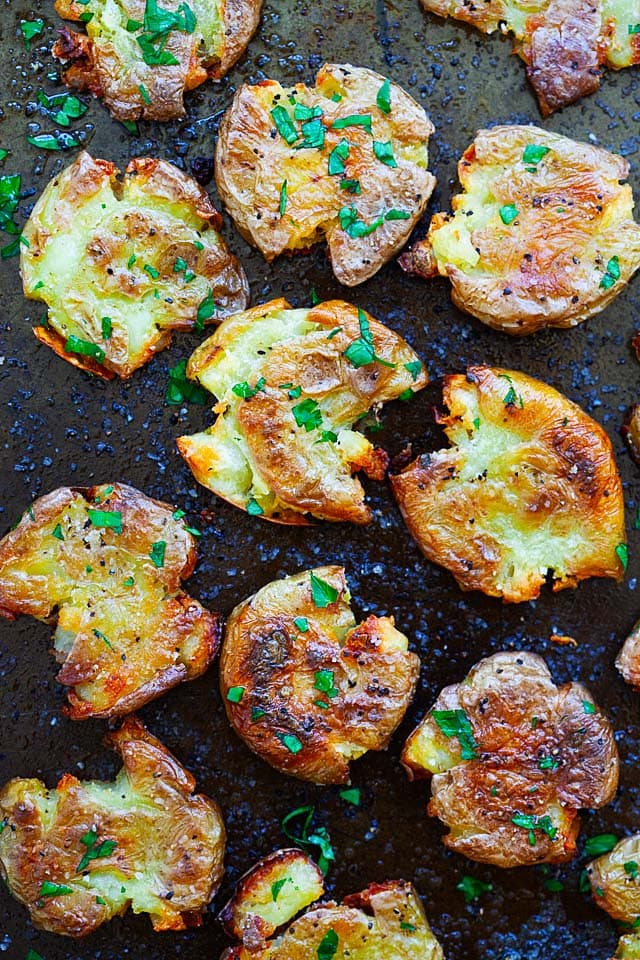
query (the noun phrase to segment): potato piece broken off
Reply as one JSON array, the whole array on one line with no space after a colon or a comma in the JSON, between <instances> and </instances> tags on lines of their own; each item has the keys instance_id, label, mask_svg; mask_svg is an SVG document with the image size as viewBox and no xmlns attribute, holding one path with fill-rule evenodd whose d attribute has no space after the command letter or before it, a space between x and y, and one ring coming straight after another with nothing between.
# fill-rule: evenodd
<instances>
[{"instance_id":1,"label":"potato piece broken off","mask_svg":"<svg viewBox=\"0 0 640 960\"><path fill-rule=\"evenodd\" d=\"M449 414L442 419L451 448L420 456L390 481L408 528L426 557L450 570L463 590L478 590L514 603L537 597L545 580L552 580L554 591L572 586L589 576L622 579L627 560L622 489L609 438L600 426L555 389L520 372L480 366L468 368L467 375L446 376L442 395Z\"/></svg>"},{"instance_id":2,"label":"potato piece broken off","mask_svg":"<svg viewBox=\"0 0 640 960\"><path fill-rule=\"evenodd\" d=\"M297 848L278 850L261 860L241 878L231 899L221 912L220 917L226 932L229 936L242 942L249 950L258 948L280 928L305 908L320 898L324 892L323 875L313 860Z\"/></svg>"},{"instance_id":3,"label":"potato piece broken off","mask_svg":"<svg viewBox=\"0 0 640 960\"><path fill-rule=\"evenodd\" d=\"M218 650L221 620L181 590L181 580L191 576L196 560L195 540L182 521L172 515L172 508L122 483L84 488L61 488L34 501L15 529L0 540L0 615L10 619L26 614L56 625L53 651L61 667L56 679L69 688L67 714L74 719L114 717L129 713L183 681L194 679L205 671Z\"/></svg>"},{"instance_id":4,"label":"potato piece broken off","mask_svg":"<svg viewBox=\"0 0 640 960\"><path fill-rule=\"evenodd\" d=\"M612 726L583 686L575 682L556 686L543 659L530 652L509 651L496 654L475 664L463 682L443 689L431 710L407 740L401 759L411 779L431 777L431 798L427 813L440 819L449 830L443 840L447 847L473 860L508 867L546 862L561 863L575 856L580 808L600 808L613 800L618 784L619 760Z\"/></svg>"},{"instance_id":5,"label":"potato piece broken off","mask_svg":"<svg viewBox=\"0 0 640 960\"><path fill-rule=\"evenodd\" d=\"M281 772L317 783L345 783L349 777L349 763L370 750L384 750L412 700L419 673L419 658L408 650L407 637L395 629L393 618L371 616L358 626L350 608L344 568L331 565L272 582L235 608L227 623L220 664L221 691L230 722L238 734L256 754Z\"/></svg>"},{"instance_id":6,"label":"potato piece broken off","mask_svg":"<svg viewBox=\"0 0 640 960\"><path fill-rule=\"evenodd\" d=\"M65 64L63 79L69 87L88 91L102 99L116 120L133 122L139 119L166 121L184 116L184 94L209 79L220 80L243 53L258 24L262 0L104 0L56 0L55 10L65 20L85 23L86 35L64 28L53 49L54 55Z\"/></svg>"},{"instance_id":7,"label":"potato piece broken off","mask_svg":"<svg viewBox=\"0 0 640 960\"><path fill-rule=\"evenodd\" d=\"M291 877L287 861L294 851L278 851L256 865L242 880L231 903L222 914L227 933L243 939L243 944L226 950L220 960L329 960L443 960L442 950L430 928L418 895L411 884L401 880L371 885L364 891L346 897L340 905L333 901L313 906L277 934L276 922L281 926L295 916L304 904L316 899L322 892L321 883L311 875L311 864L307 865L307 878L300 874L301 888L296 895L289 894L284 906L277 911L266 903L266 879L272 880L272 897L278 901L284 896ZM248 915L250 919L239 932L234 920ZM249 912L256 907L256 895L260 901L254 916ZM295 862L301 864L302 856L299 852Z\"/></svg>"},{"instance_id":8,"label":"potato piece broken off","mask_svg":"<svg viewBox=\"0 0 640 960\"><path fill-rule=\"evenodd\" d=\"M440 274L451 279L453 303L491 327L516 335L530 334L545 327L572 327L601 311L622 292L640 264L640 226L632 217L634 204L631 186L625 182L630 168L626 160L592 144L581 143L534 126L514 125L481 130L460 161L457 172L464 191L452 198L453 215L438 213L432 219L427 237L399 259L403 269L427 278Z\"/></svg>"},{"instance_id":9,"label":"potato piece broken off","mask_svg":"<svg viewBox=\"0 0 640 960\"><path fill-rule=\"evenodd\" d=\"M640 690L640 621L634 625L631 632L625 641L616 660L616 666L625 681L633 687Z\"/></svg>"},{"instance_id":10,"label":"potato piece broken off","mask_svg":"<svg viewBox=\"0 0 640 960\"><path fill-rule=\"evenodd\" d=\"M178 448L200 484L254 516L294 524L306 523L308 515L321 519L368 524L372 513L364 501L364 489L352 473L361 469L371 478L382 480L386 472L387 456L353 428L368 411L401 396L406 398L429 382L421 362L406 341L361 310L343 301L329 301L307 309L293 309L281 298L223 321L216 333L197 348L189 362L186 374L218 397L216 423L205 432L177 439Z\"/></svg>"},{"instance_id":11,"label":"potato piece broken off","mask_svg":"<svg viewBox=\"0 0 640 960\"><path fill-rule=\"evenodd\" d=\"M272 79L241 87L221 124L215 160L217 190L242 235L270 261L284 252L304 251L325 239L335 276L342 283L351 287L373 276L405 243L422 214L436 182L428 168L428 142L434 128L422 107L397 85L367 69L346 65L324 64L312 88L301 84L286 89Z\"/></svg>"},{"instance_id":12,"label":"potato piece broken off","mask_svg":"<svg viewBox=\"0 0 640 960\"><path fill-rule=\"evenodd\" d=\"M640 32L637 28L638 20L637 0L485 0L481 3L469 3L464 0L420 0L425 9L445 17L449 16L468 23L485 33L491 33L498 29L505 33L513 32L515 40L514 50L525 62L528 76L537 96L542 115L547 116L556 110L598 89L602 66L618 69L640 63Z\"/></svg>"},{"instance_id":13,"label":"potato piece broken off","mask_svg":"<svg viewBox=\"0 0 640 960\"><path fill-rule=\"evenodd\" d=\"M47 185L22 232L27 245L21 245L21 270L25 296L48 304L47 326L35 327L34 334L68 362L104 378L127 377L172 342L172 331L197 329L247 306L248 284L240 262L228 250L220 233L221 219L204 190L195 181L165 161L146 158L132 159L121 181L115 165L83 153Z\"/></svg>"},{"instance_id":14,"label":"potato piece broken off","mask_svg":"<svg viewBox=\"0 0 640 960\"><path fill-rule=\"evenodd\" d=\"M36 779L13 779L0 792L0 873L10 892L27 907L34 925L49 932L79 939L96 930L101 924L132 909L134 913L148 913L155 930L180 930L200 924L203 912L219 886L222 877L225 842L224 825L218 805L205 796L194 794L195 779L137 719L131 716L106 740L122 757L123 767L114 782L81 781L66 773L53 791Z\"/></svg>"},{"instance_id":15,"label":"potato piece broken off","mask_svg":"<svg viewBox=\"0 0 640 960\"><path fill-rule=\"evenodd\" d=\"M624 838L615 845L613 849L589 863L586 868L594 901L614 919L634 928L640 923L640 846L640 834L634 834ZM636 956L636 954L626 952L622 956Z\"/></svg>"}]
</instances>

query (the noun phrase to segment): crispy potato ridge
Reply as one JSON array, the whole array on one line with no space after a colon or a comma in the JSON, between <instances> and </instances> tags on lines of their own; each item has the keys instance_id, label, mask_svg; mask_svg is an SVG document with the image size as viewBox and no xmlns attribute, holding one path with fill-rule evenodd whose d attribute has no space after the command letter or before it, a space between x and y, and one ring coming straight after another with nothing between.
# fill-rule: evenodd
<instances>
[{"instance_id":1,"label":"crispy potato ridge","mask_svg":"<svg viewBox=\"0 0 640 960\"><path fill-rule=\"evenodd\" d=\"M630 167L625 159L591 144L578 142L534 126L510 125L480 131L459 162L458 173L464 192L452 198L453 215L438 213L433 217L427 237L401 258L403 269L428 277L439 273L451 279L454 304L492 327L516 335L530 334L545 327L572 327L603 309L622 292L640 264L640 226L632 218L634 204L631 186L625 182Z\"/></svg>"},{"instance_id":2,"label":"crispy potato ridge","mask_svg":"<svg viewBox=\"0 0 640 960\"><path fill-rule=\"evenodd\" d=\"M306 907L320 898L324 892L323 875L313 860L297 848L276 850L255 865L239 880L233 896L223 909L219 917L227 934L231 937L242 942L247 949L254 950L263 947L265 941Z\"/></svg>"},{"instance_id":3,"label":"crispy potato ridge","mask_svg":"<svg viewBox=\"0 0 640 960\"><path fill-rule=\"evenodd\" d=\"M218 805L205 796L194 794L195 780L136 717L128 717L117 731L108 735L107 742L122 756L123 766L114 783L82 782L66 773L53 791L36 779L13 779L0 792L0 872L11 893L28 908L33 923L42 930L79 939L96 930L102 923L131 909L149 914L155 930L181 930L200 925L203 911L212 898L222 878L225 841L224 825Z\"/></svg>"},{"instance_id":4,"label":"crispy potato ridge","mask_svg":"<svg viewBox=\"0 0 640 960\"><path fill-rule=\"evenodd\" d=\"M625 641L616 660L616 666L625 681L636 689L640 689L640 622L637 622L630 634Z\"/></svg>"},{"instance_id":5,"label":"crispy potato ridge","mask_svg":"<svg viewBox=\"0 0 640 960\"><path fill-rule=\"evenodd\" d=\"M171 342L173 330L189 330L196 326L200 305L211 296L216 304L210 319L215 320L245 308L248 301L248 284L240 262L229 252L220 233L221 219L204 190L192 179L165 161L146 158L132 159L121 182L115 165L83 153L47 185L22 233L29 246L21 245L21 271L25 296L48 304L48 326L35 328L34 334L64 359L103 378L127 377Z\"/></svg>"},{"instance_id":6,"label":"crispy potato ridge","mask_svg":"<svg viewBox=\"0 0 640 960\"><path fill-rule=\"evenodd\" d=\"M451 831L443 839L447 846L473 860L508 867L546 862L561 863L574 857L580 824L577 814L580 808L599 808L612 801L618 785L619 761L612 726L580 683L569 683L557 688L543 659L529 652L508 651L483 659L473 667L463 682L443 689L431 710L407 740L401 759L411 779L431 776L431 798L427 813L438 817Z\"/></svg>"},{"instance_id":7,"label":"crispy potato ridge","mask_svg":"<svg viewBox=\"0 0 640 960\"><path fill-rule=\"evenodd\" d=\"M419 658L408 650L408 639L394 628L393 618L372 616L358 626L351 612L344 568L331 565L272 582L235 608L228 620L220 660L221 691L230 722L249 748L281 772L320 784L347 782L350 762L370 750L384 750L413 698L419 672ZM315 578L329 585L332 601L325 607L318 606L312 592Z\"/></svg>"},{"instance_id":8,"label":"crispy potato ridge","mask_svg":"<svg viewBox=\"0 0 640 960\"><path fill-rule=\"evenodd\" d=\"M640 833L624 837L612 850L589 863L586 867L594 901L614 919L630 925L635 923L640 915Z\"/></svg>"},{"instance_id":9,"label":"crispy potato ridge","mask_svg":"<svg viewBox=\"0 0 640 960\"><path fill-rule=\"evenodd\" d=\"M67 66L62 77L69 87L88 91L102 99L116 120L132 122L140 119L165 121L184 116L184 94L209 79L220 80L243 53L258 24L262 0L190 0L188 5L196 17L195 27L191 32L175 29L169 31L162 49L173 57L174 63L154 65L147 62L160 46L160 39L154 39L147 57L142 53L145 40L153 32L144 28L146 1L142 0L79 0L55 0L55 10L64 19L80 23L88 11L93 16L86 24L86 35L63 29L53 49L54 55ZM182 0L163 0L162 10L181 13ZM140 24L139 31L127 29L133 21Z\"/></svg>"},{"instance_id":10,"label":"crispy potato ridge","mask_svg":"<svg viewBox=\"0 0 640 960\"><path fill-rule=\"evenodd\" d=\"M575 585L582 579L599 576L622 579L625 544L624 509L621 485L610 441L602 428L573 403L551 387L519 372L481 366L468 368L467 374L445 377L443 400L450 413L443 420L446 436L454 447L421 456L391 479L393 490L410 532L427 558L452 572L462 590L478 590L512 603L536 598L546 578L552 577L554 591Z\"/></svg>"},{"instance_id":11,"label":"crispy potato ridge","mask_svg":"<svg viewBox=\"0 0 640 960\"><path fill-rule=\"evenodd\" d=\"M450 16L469 23L486 34L498 29L515 34L515 50L525 62L529 79L535 90L543 117L599 88L600 67L604 65L617 69L640 63L640 36L628 29L637 19L637 0L538 0L533 4L524 0L484 0L482 4L466 3L461 0L420 0L426 10L445 17Z\"/></svg>"},{"instance_id":12,"label":"crispy potato ridge","mask_svg":"<svg viewBox=\"0 0 640 960\"><path fill-rule=\"evenodd\" d=\"M53 651L61 667L56 679L69 688L67 714L74 719L114 717L129 713L184 680L194 679L204 672L217 652L221 630L220 620L181 590L181 581L191 575L196 561L195 541L182 522L172 517L172 508L122 483L85 488L60 488L36 500L11 532L0 543L0 616L10 619L26 614L56 625Z\"/></svg>"},{"instance_id":13,"label":"crispy potato ridge","mask_svg":"<svg viewBox=\"0 0 640 960\"><path fill-rule=\"evenodd\" d=\"M328 301L308 309L293 309L281 298L229 318L192 354L186 373L218 398L216 423L205 432L177 439L178 447L198 482L234 505L266 519L293 524L308 523L305 515L328 520L368 523L371 517L362 486L352 474L361 469L372 479L384 479L388 456L351 427L371 409L377 410L385 402L421 389L429 381L418 356L400 336L345 301ZM363 323L368 325L377 360L357 367L344 354L362 337Z\"/></svg>"},{"instance_id":14,"label":"crispy potato ridge","mask_svg":"<svg viewBox=\"0 0 640 960\"><path fill-rule=\"evenodd\" d=\"M330 956L329 948L335 947L332 960L442 960L443 954L440 946L430 928L418 895L410 883L400 880L370 885L366 890L346 897L342 904L331 902L313 907L296 920L277 937L256 950L244 946L232 947L223 954L221 960L308 960L312 957Z\"/></svg>"},{"instance_id":15,"label":"crispy potato ridge","mask_svg":"<svg viewBox=\"0 0 640 960\"><path fill-rule=\"evenodd\" d=\"M240 87L221 124L215 159L216 181L219 193L241 234L270 261L284 252L304 251L325 239L334 272L339 282L352 287L374 275L404 244L424 211L436 181L428 170L428 142L434 128L423 109L397 85L391 83L386 100L379 95L388 81L376 72L348 65L325 64L317 75L314 88L299 84L286 90L275 80ZM288 127L286 139L276 118L279 111Z\"/></svg>"}]
</instances>

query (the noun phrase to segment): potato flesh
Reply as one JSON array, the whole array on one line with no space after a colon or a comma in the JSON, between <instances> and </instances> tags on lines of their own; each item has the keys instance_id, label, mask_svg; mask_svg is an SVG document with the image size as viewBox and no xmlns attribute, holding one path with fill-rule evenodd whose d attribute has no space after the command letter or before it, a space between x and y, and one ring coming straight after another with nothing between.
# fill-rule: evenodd
<instances>
[{"instance_id":1,"label":"potato flesh","mask_svg":"<svg viewBox=\"0 0 640 960\"><path fill-rule=\"evenodd\" d=\"M212 292L221 302L217 317L246 304L243 271L227 251L219 232L197 213L196 203L161 195L166 183L156 187L145 173L128 174L120 188L107 170L85 154L47 186L24 231L30 246L22 248L21 269L26 296L47 303L49 325L65 341L72 335L97 346L105 353L104 367L126 377L168 343L172 327L190 329L195 323L199 305ZM189 188L194 182L166 164L159 166L157 176L176 177L176 190ZM76 177L87 177L74 196Z\"/></svg>"},{"instance_id":2,"label":"potato flesh","mask_svg":"<svg viewBox=\"0 0 640 960\"><path fill-rule=\"evenodd\" d=\"M115 716L130 710L179 682L201 674L217 649L216 618L180 591L180 575L189 575L194 559L193 539L169 510L133 491L135 513L127 513L128 493L122 503L122 490L133 490L116 485L98 488L94 503L70 491L58 507L47 505L55 493L35 503L16 531L3 541L0 565L0 605L8 615L30 614L44 620L58 616L53 648L62 667L58 679L70 688L71 715L79 719L92 715ZM121 533L90 523L88 509L110 511L118 508L124 524ZM150 556L154 543L165 544L161 567L156 566Z\"/></svg>"},{"instance_id":3,"label":"potato flesh","mask_svg":"<svg viewBox=\"0 0 640 960\"><path fill-rule=\"evenodd\" d=\"M341 355L359 335L356 309L337 300L309 310L292 310L280 300L225 320L216 334L197 349L190 361L187 373L218 398L216 423L206 431L178 440L179 447L199 482L235 505L244 507L254 499L265 515L282 517L309 512L322 517L322 500L327 508L348 511L350 503L363 501L362 487L350 474L374 451L371 442L351 427L373 405L398 396L407 389L418 389L427 382L423 370L413 376L404 365L419 362L413 351L396 335L372 320L372 329L379 354L395 365L393 370L374 364L356 371ZM234 385L246 382L252 389L263 379L276 408L276 416L282 418L280 434L291 442L274 461L280 492L275 491L251 444L266 435L268 417L263 414L250 438L241 421L247 401L233 392ZM322 418L321 428L308 432L295 421L290 409L306 400L318 403ZM316 488L321 507L301 504L303 479ZM323 430L334 432L338 440L317 443ZM290 399L287 384L300 393ZM345 513L342 518L360 520ZM257 395L254 404L259 404L263 398ZM271 440L266 438L267 456Z\"/></svg>"},{"instance_id":4,"label":"potato flesh","mask_svg":"<svg viewBox=\"0 0 640 960\"><path fill-rule=\"evenodd\" d=\"M6 825L0 834L0 870L14 896L29 908L34 923L44 930L79 938L130 907L134 913L148 913L156 929L184 929L188 918L195 924L221 879L225 834L218 806L203 796L193 795L194 783L189 774L135 718L129 718L112 739L123 756L124 766L113 782L82 781L65 774L55 790L47 790L41 781L16 779L0 790L0 822ZM111 851L89 860L80 872L77 868L87 851L106 840L116 841ZM46 882L70 888L71 893L41 895L41 885Z\"/></svg>"},{"instance_id":5,"label":"potato flesh","mask_svg":"<svg viewBox=\"0 0 640 960\"><path fill-rule=\"evenodd\" d=\"M613 849L588 864L587 872L595 902L604 909L616 920L629 925L635 924L640 914L640 877L636 868L635 874L625 869L625 865L640 865L640 833L624 837Z\"/></svg>"},{"instance_id":6,"label":"potato flesh","mask_svg":"<svg viewBox=\"0 0 640 960\"><path fill-rule=\"evenodd\" d=\"M343 905L331 904L321 905L308 911L295 921L278 937L256 952L251 952L243 948L233 948L227 955L229 960L304 960L320 955L320 945L332 930L337 942L334 960L442 960L442 951L438 942L430 929L421 904L412 886L399 881L372 886L361 894L347 897Z\"/></svg>"},{"instance_id":7,"label":"potato flesh","mask_svg":"<svg viewBox=\"0 0 640 960\"><path fill-rule=\"evenodd\" d=\"M624 519L620 481L610 442L603 430L558 392L515 371L477 367L464 376L447 377L444 400L450 411L444 432L455 447L421 458L392 479L393 488L410 530L427 557L451 570L463 589L476 589L515 602L536 597L550 571L557 590L590 576L621 576L623 572L617 551L625 542Z\"/></svg>"},{"instance_id":8,"label":"potato flesh","mask_svg":"<svg viewBox=\"0 0 640 960\"><path fill-rule=\"evenodd\" d=\"M431 776L432 797L428 810L449 828L444 844L471 859L506 867L546 861L563 862L573 856L579 825L576 814L581 807L601 807L612 799L617 786L619 764L612 727L593 703L586 689L575 683L556 688L544 660L526 651L498 653L477 663L462 683L443 689L435 704L406 742L401 760L412 777ZM467 720L471 740L442 728L447 718L437 711L456 711ZM532 815L534 830L512 820L519 815ZM535 826L547 817L556 834Z\"/></svg>"},{"instance_id":9,"label":"potato flesh","mask_svg":"<svg viewBox=\"0 0 640 960\"><path fill-rule=\"evenodd\" d=\"M640 960L640 936L633 934L629 934L620 938L618 946L615 955L614 960Z\"/></svg>"}]
</instances>

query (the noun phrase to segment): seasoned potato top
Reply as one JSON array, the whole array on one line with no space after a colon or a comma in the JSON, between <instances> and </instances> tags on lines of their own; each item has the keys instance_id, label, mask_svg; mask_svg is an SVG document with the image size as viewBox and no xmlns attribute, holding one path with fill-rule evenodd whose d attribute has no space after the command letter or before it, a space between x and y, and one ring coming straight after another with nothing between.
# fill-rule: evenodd
<instances>
[{"instance_id":1,"label":"seasoned potato top","mask_svg":"<svg viewBox=\"0 0 640 960\"><path fill-rule=\"evenodd\" d=\"M436 181L427 169L427 146L433 127L423 109L398 86L369 70L348 65L325 64L318 74L313 88L300 84L288 89L271 80L240 88L222 122L216 149L216 181L220 195L243 235L270 260L285 251L305 250L325 238L335 275L341 283L352 286L372 276L404 243L424 210Z\"/></svg>"},{"instance_id":2,"label":"seasoned potato top","mask_svg":"<svg viewBox=\"0 0 640 960\"><path fill-rule=\"evenodd\" d=\"M338 960L442 960L442 951L428 924L422 905L412 885L403 881L391 881L372 885L360 893L347 896L341 904L330 902L316 906L306 912L273 940L258 948L235 947L225 952L221 960L309 960L315 958Z\"/></svg>"},{"instance_id":3,"label":"seasoned potato top","mask_svg":"<svg viewBox=\"0 0 640 960\"><path fill-rule=\"evenodd\" d=\"M325 519L367 523L372 516L364 501L364 491L352 472L361 469L375 479L383 479L388 457L351 427L372 408L397 397L409 397L428 382L418 357L402 338L365 313L342 301L329 301L308 309L291 310L286 300L275 300L228 319L192 354L186 373L218 397L216 423L204 433L178 438L178 448L200 483L248 513L288 523L305 523L304 514Z\"/></svg>"},{"instance_id":4,"label":"seasoned potato top","mask_svg":"<svg viewBox=\"0 0 640 960\"><path fill-rule=\"evenodd\" d=\"M629 925L637 925L640 914L640 834L634 834L623 839L609 852L592 861L586 868L595 902L604 909L615 919ZM636 956L633 952L622 956Z\"/></svg>"},{"instance_id":5,"label":"seasoned potato top","mask_svg":"<svg viewBox=\"0 0 640 960\"><path fill-rule=\"evenodd\" d=\"M123 767L114 782L81 781L66 773L53 791L37 779L13 779L0 792L0 874L13 895L28 908L34 925L50 932L77 938L88 935L110 918L125 913L130 906L134 913L149 913L155 930L180 930L201 924L201 915L222 880L225 839L224 825L218 805L203 795L194 795L195 779L135 717L130 717L107 740L122 756Z\"/></svg>"},{"instance_id":6,"label":"seasoned potato top","mask_svg":"<svg viewBox=\"0 0 640 960\"><path fill-rule=\"evenodd\" d=\"M636 688L640 688L640 622L635 624L633 629L625 641L616 660L616 666L626 682Z\"/></svg>"},{"instance_id":7,"label":"seasoned potato top","mask_svg":"<svg viewBox=\"0 0 640 960\"><path fill-rule=\"evenodd\" d=\"M180 581L191 574L196 560L195 540L180 518L181 513L121 483L84 489L61 488L33 502L15 529L0 542L0 615L9 619L27 613L41 620L57 622L53 650L61 666L57 679L70 688L68 714L75 719L116 716L128 713L180 682L202 675L216 653L219 637L219 619L182 591Z\"/></svg>"},{"instance_id":8,"label":"seasoned potato top","mask_svg":"<svg viewBox=\"0 0 640 960\"><path fill-rule=\"evenodd\" d=\"M605 64L616 69L640 63L640 35L635 28L638 21L637 0L485 0L481 3L468 3L463 0L422 0L424 8L442 16L450 16L469 23L488 34L498 28L515 33L515 49L526 63L528 76L535 90L544 116L597 89L599 85L599 67Z\"/></svg>"},{"instance_id":9,"label":"seasoned potato top","mask_svg":"<svg viewBox=\"0 0 640 960\"><path fill-rule=\"evenodd\" d=\"M437 272L452 279L454 303L491 326L515 334L528 334L546 326L571 327L602 309L619 294L640 265L640 226L632 220L633 200L631 186L625 183L629 164L621 157L587 143L580 143L534 126L514 125L481 130L462 158L457 169L464 192L452 198L453 215L435 214L427 238L401 260L405 268L427 276Z\"/></svg>"},{"instance_id":10,"label":"seasoned potato top","mask_svg":"<svg viewBox=\"0 0 640 960\"><path fill-rule=\"evenodd\" d=\"M240 262L229 252L219 232L220 218L203 188L168 162L151 159L133 159L120 182L116 165L81 153L72 164L49 183L35 207L22 233L28 245L21 245L21 267L25 296L48 304L48 326L35 328L36 336L73 364L110 379L115 373L125 378L171 342L172 329L202 329L203 325L246 307L249 287Z\"/></svg>"},{"instance_id":11,"label":"seasoned potato top","mask_svg":"<svg viewBox=\"0 0 640 960\"><path fill-rule=\"evenodd\" d=\"M443 840L448 847L474 860L506 867L543 862L562 862L574 856L579 826L578 809L602 807L614 798L618 782L619 760L612 727L582 684L569 683L557 688L543 659L533 653L511 651L495 654L474 666L463 682L443 689L431 710L407 740L402 759L411 778L432 776L429 813L438 817L450 830Z\"/></svg>"},{"instance_id":12,"label":"seasoned potato top","mask_svg":"<svg viewBox=\"0 0 640 960\"><path fill-rule=\"evenodd\" d=\"M67 84L102 98L116 120L134 121L140 118L165 121L184 115L184 93L200 85L209 77L220 80L244 51L258 23L262 0L109 0L55 0L55 10L65 19L86 24L86 35L64 29L53 50L55 56L68 65L62 77Z\"/></svg>"},{"instance_id":13,"label":"seasoned potato top","mask_svg":"<svg viewBox=\"0 0 640 960\"><path fill-rule=\"evenodd\" d=\"M463 590L475 589L514 602L535 598L548 577L557 591L592 576L623 578L626 553L622 489L610 442L602 428L558 391L519 372L479 366L470 368L465 375L446 376L443 397L449 413L442 421L452 448L421 456L391 480L393 489L408 527L427 558L450 569Z\"/></svg>"},{"instance_id":14,"label":"seasoned potato top","mask_svg":"<svg viewBox=\"0 0 640 960\"><path fill-rule=\"evenodd\" d=\"M393 618L372 616L357 626L350 608L344 569L332 565L269 583L253 597L236 607L228 620L221 656L221 690L231 724L253 751L282 772L318 783L341 783L349 779L349 762L370 750L384 749L412 699L419 672L419 658L408 650L408 638L395 629Z\"/></svg>"}]
</instances>

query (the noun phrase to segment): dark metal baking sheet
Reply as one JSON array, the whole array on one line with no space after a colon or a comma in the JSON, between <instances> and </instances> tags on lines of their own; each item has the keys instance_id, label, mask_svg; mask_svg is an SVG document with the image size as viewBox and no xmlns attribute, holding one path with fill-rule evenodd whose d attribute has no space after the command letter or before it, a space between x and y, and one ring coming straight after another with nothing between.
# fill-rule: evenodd
<instances>
[{"instance_id":1,"label":"dark metal baking sheet","mask_svg":"<svg viewBox=\"0 0 640 960\"><path fill-rule=\"evenodd\" d=\"M203 679L176 690L142 710L144 720L196 775L199 788L221 802L229 831L226 878L216 905L221 905L238 875L259 857L283 842L278 820L294 806L314 802L336 845L337 862L329 877L328 892L343 895L374 881L401 876L415 881L449 960L557 960L572 957L607 960L617 939L612 922L577 891L580 861L551 872L565 883L563 892L549 893L539 869L501 871L470 863L445 851L438 822L425 816L428 786L408 783L397 759L403 738L444 684L459 680L477 659L499 649L528 647L546 656L557 680L584 680L613 717L623 762L620 790L612 806L584 817L583 837L609 830L621 834L639 828L639 697L623 684L612 665L618 646L640 612L640 535L632 529L640 477L618 434L625 408L636 400L639 368L629 341L640 321L639 279L603 313L573 332L549 331L521 341L494 332L453 309L444 280L428 284L403 276L394 263L356 290L342 290L334 281L323 250L268 265L226 224L226 236L248 271L254 303L285 294L293 304L307 304L313 285L322 298L344 295L402 333L422 355L434 380L471 362L498 363L527 371L564 391L604 425L614 443L625 485L630 541L629 575L624 585L592 580L556 596L545 590L538 602L511 606L459 591L449 574L425 562L407 535L386 485L368 484L376 518L368 528L323 525L308 529L277 527L246 516L198 488L174 447L175 436L211 422L206 409L164 406L167 370L195 347L197 336L183 336L126 384L97 382L63 362L33 338L30 329L42 308L22 298L15 259L1 265L0 435L1 449L0 525L4 532L34 497L60 485L126 480L150 494L182 505L204 531L198 567L189 588L207 604L227 614L235 603L275 577L329 561L346 565L358 613L392 613L422 657L421 684L414 704L387 754L365 758L353 767L353 781L364 791L361 809L346 806L335 789L319 789L279 776L250 754L226 723L214 667ZM437 127L430 155L439 182L430 209L446 204L455 181L456 159L481 125L509 121L540 123L537 106L507 39L491 38L423 14L416 0L351 0L323 3L300 0L267 0L261 26L247 54L226 80L188 95L188 119L164 126L142 123L139 137L131 136L95 101L77 126L92 153L125 164L132 155L158 155L185 167L211 157L217 123L239 82L272 76L284 81L310 80L324 60L368 65L398 81L424 105ZM55 682L49 628L27 618L0 626L0 783L13 776L39 776L52 786L64 770L85 777L111 776L116 762L101 744L105 725L62 718L63 692ZM6 0L0 5L0 145L12 151L1 172L22 172L24 188L37 193L73 154L42 154L26 143L26 133L51 126L34 105L37 89L56 90L47 75L56 68L48 52L59 22L51 4ZM0 956L23 960L31 947L48 960L116 960L143 956L149 960L216 960L226 942L211 909L202 928L182 934L153 934L147 917L125 916L80 943L34 931L23 908L0 890ZM600 92L552 117L545 127L622 152L632 164L631 182L640 193L640 74L629 70L605 76ZM387 406L380 440L393 455L416 437L427 447L441 441L431 413L440 390L436 382L410 403ZM468 908L455 886L465 872L493 883L493 892ZM17 30L21 17L44 16L47 30L28 55ZM548 643L552 631L577 638L577 649ZM19 211L26 217L34 200L26 198Z\"/></svg>"}]
</instances>

